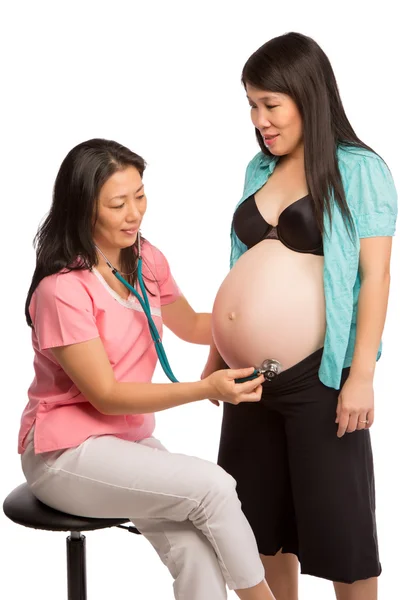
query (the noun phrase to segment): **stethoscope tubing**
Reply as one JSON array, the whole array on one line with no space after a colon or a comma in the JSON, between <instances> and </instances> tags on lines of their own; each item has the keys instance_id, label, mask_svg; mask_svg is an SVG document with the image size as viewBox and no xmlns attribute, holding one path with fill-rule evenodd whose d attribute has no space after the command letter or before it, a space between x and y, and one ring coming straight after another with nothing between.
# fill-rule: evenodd
<instances>
[{"instance_id":1,"label":"stethoscope tubing","mask_svg":"<svg viewBox=\"0 0 400 600\"><path fill-rule=\"evenodd\" d=\"M138 257L138 282L142 293L143 299L140 295L122 276L114 267L112 273L116 276L116 277L138 300L147 318L150 331L160 363L167 377L174 383L179 383L173 372L170 365L156 325L152 317L147 293L144 284L142 273L142 258Z\"/></svg>"}]
</instances>

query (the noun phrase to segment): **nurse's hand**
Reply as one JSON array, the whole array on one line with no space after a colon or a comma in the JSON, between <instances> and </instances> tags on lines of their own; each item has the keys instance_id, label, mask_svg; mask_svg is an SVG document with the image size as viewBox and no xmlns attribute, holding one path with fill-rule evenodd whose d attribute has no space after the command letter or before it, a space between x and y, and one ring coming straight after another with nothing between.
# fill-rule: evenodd
<instances>
[{"instance_id":1,"label":"nurse's hand","mask_svg":"<svg viewBox=\"0 0 400 600\"><path fill-rule=\"evenodd\" d=\"M254 371L254 367L239 369L227 369L216 371L203 380L209 385L210 389L208 396L214 404L220 405L218 401L226 402L236 405L245 402L256 402L261 399L262 389L262 384L265 380L264 375L261 375L253 380L242 383L236 383L235 379L247 377L251 375Z\"/></svg>"},{"instance_id":2,"label":"nurse's hand","mask_svg":"<svg viewBox=\"0 0 400 600\"><path fill-rule=\"evenodd\" d=\"M337 435L340 439L345 433L351 433L357 430L368 429L372 426L374 419L374 396L373 383L371 379L365 379L350 375L343 386L338 399L336 424L338 422L338 428Z\"/></svg>"}]
</instances>

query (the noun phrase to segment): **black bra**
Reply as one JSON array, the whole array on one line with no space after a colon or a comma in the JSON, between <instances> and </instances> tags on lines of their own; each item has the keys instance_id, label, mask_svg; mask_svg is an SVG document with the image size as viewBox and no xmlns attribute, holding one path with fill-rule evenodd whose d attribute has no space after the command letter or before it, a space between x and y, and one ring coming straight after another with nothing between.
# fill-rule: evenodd
<instances>
[{"instance_id":1,"label":"black bra","mask_svg":"<svg viewBox=\"0 0 400 600\"><path fill-rule=\"evenodd\" d=\"M281 212L277 226L272 226L265 221L257 207L253 193L236 210L233 219L233 228L239 239L250 249L261 241L267 239L277 239L290 249L297 252L323 255L323 241L314 215L311 197L308 195L291 204Z\"/></svg>"}]
</instances>

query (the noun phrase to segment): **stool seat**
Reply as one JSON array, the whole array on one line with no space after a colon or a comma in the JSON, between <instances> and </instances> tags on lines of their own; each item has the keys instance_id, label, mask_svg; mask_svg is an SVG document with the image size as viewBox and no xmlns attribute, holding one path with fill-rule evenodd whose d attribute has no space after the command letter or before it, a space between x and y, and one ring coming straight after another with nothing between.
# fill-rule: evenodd
<instances>
[{"instance_id":1,"label":"stool seat","mask_svg":"<svg viewBox=\"0 0 400 600\"><path fill-rule=\"evenodd\" d=\"M105 518L88 518L75 516L58 511L51 508L39 501L32 493L27 483L24 483L13 490L4 501L3 508L5 514L9 519L18 524L28 527L41 530L79 532L96 530L119 525L130 521L126 518L117 519Z\"/></svg>"}]
</instances>

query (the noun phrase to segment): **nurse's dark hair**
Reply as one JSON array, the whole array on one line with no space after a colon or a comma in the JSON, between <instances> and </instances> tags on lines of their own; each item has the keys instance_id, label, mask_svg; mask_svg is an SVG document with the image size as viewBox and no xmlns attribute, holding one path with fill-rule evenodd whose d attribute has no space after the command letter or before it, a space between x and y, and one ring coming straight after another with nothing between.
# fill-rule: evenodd
<instances>
[{"instance_id":1,"label":"nurse's dark hair","mask_svg":"<svg viewBox=\"0 0 400 600\"><path fill-rule=\"evenodd\" d=\"M43 278L56 273L77 270L90 269L97 264L98 260L92 233L94 223L97 217L97 202L100 191L104 183L116 172L133 165L143 177L146 164L143 158L117 142L103 139L91 139L74 147L63 160L55 180L51 208L46 218L40 226L34 239L34 244L36 251L36 266L25 304L25 314L28 325L32 326L29 307L33 293ZM134 273L126 279L134 286L136 279L137 243L121 251L121 270L125 273Z\"/></svg>"},{"instance_id":2,"label":"nurse's dark hair","mask_svg":"<svg viewBox=\"0 0 400 600\"><path fill-rule=\"evenodd\" d=\"M291 32L270 40L253 53L247 61L242 72L242 82L245 88L249 84L257 89L286 94L294 100L302 117L306 177L309 191L314 203L316 216L320 232L324 232L323 210L327 211L331 224L332 212L332 198L334 198L344 218L349 235L355 234L354 225L346 199L338 164L336 152L338 144L355 146L373 151L358 138L345 113L332 67L328 58L319 45L311 38L298 33ZM256 128L256 136L262 152L267 155L271 155L264 143L261 133Z\"/></svg>"}]
</instances>

